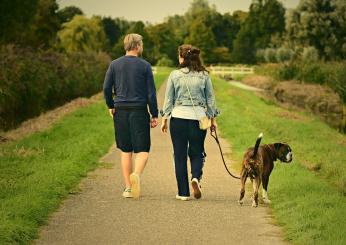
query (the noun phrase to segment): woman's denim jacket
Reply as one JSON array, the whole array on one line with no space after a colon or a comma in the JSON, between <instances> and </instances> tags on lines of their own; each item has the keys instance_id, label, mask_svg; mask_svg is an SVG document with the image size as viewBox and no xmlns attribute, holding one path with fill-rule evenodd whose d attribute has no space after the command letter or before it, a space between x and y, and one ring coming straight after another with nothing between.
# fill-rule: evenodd
<instances>
[{"instance_id":1,"label":"woman's denim jacket","mask_svg":"<svg viewBox=\"0 0 346 245\"><path fill-rule=\"evenodd\" d=\"M182 105L192 106L190 96L186 86L186 84L189 88L193 102L194 106L201 106L205 108L207 116L210 118L216 117L219 113L219 111L216 106L215 98L212 85L211 80L207 72L190 72L186 67L181 69L172 71L168 79L165 96L164 106L161 112L162 117L169 118L171 115L172 111L175 106Z\"/></svg>"}]
</instances>

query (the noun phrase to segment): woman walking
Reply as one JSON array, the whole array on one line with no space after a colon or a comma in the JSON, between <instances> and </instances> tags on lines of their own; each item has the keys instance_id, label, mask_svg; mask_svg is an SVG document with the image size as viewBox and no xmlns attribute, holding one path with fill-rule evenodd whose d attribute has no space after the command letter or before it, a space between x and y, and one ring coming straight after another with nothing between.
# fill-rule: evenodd
<instances>
[{"instance_id":1,"label":"woman walking","mask_svg":"<svg viewBox=\"0 0 346 245\"><path fill-rule=\"evenodd\" d=\"M170 131L174 154L175 171L178 188L177 200L189 200L190 195L187 168L187 157L189 156L191 167L191 175L192 173L191 183L193 190L193 194L196 199L202 198L200 181L202 177L204 161L206 156L204 148L204 142L207 130L200 129L199 120L206 117L211 118L211 130L215 130L217 126L215 118L219 113L216 107L214 94L212 84L208 72L202 64L200 57L200 50L192 45L184 44L178 48L179 58L179 69L172 71L168 79L163 109L161 112L163 118L161 128L161 132L167 132L168 125L167 121L170 117Z\"/></svg>"}]
</instances>

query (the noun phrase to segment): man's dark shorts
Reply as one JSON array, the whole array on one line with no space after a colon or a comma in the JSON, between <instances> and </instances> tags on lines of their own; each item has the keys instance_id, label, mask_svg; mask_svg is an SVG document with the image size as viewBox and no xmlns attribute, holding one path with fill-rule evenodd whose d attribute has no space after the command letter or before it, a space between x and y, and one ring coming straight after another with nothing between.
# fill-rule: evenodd
<instances>
[{"instance_id":1,"label":"man's dark shorts","mask_svg":"<svg viewBox=\"0 0 346 245\"><path fill-rule=\"evenodd\" d=\"M114 118L115 138L117 147L123 152L132 152L136 153L141 152L149 152L151 143L150 136L150 116L146 108L115 108Z\"/></svg>"}]
</instances>

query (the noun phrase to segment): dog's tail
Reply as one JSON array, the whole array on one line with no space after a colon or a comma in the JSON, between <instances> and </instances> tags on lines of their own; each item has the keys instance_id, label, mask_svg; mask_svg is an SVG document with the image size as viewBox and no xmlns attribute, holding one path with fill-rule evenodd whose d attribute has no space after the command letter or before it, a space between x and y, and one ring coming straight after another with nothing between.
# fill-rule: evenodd
<instances>
[{"instance_id":1,"label":"dog's tail","mask_svg":"<svg viewBox=\"0 0 346 245\"><path fill-rule=\"evenodd\" d=\"M253 156L255 158L257 154L260 144L261 140L263 136L263 133L260 133L256 141L254 149Z\"/></svg>"}]
</instances>

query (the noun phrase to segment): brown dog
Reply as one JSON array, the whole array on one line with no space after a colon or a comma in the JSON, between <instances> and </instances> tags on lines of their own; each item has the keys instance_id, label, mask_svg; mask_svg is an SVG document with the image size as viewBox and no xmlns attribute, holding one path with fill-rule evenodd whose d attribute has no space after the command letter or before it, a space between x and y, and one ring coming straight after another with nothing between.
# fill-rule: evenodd
<instances>
[{"instance_id":1,"label":"brown dog","mask_svg":"<svg viewBox=\"0 0 346 245\"><path fill-rule=\"evenodd\" d=\"M258 192L261 182L263 182L263 201L266 203L270 203L267 192L269 177L274 166L274 162L278 159L282 162L289 163L292 161L292 151L289 145L284 143L276 143L259 146L263 136L262 132L258 137L256 141L255 147L248 148L244 155L242 164L242 168L240 176L241 182L241 186L239 202L242 206L245 192L245 183L248 176L253 184L254 193L252 206L257 208L258 204Z\"/></svg>"}]
</instances>

